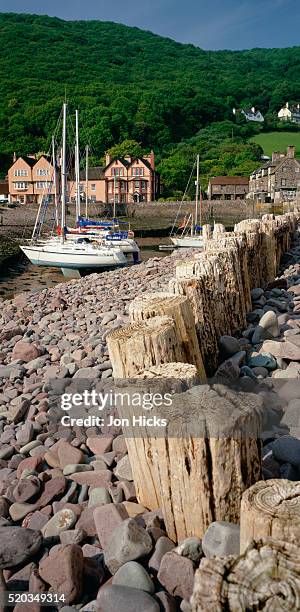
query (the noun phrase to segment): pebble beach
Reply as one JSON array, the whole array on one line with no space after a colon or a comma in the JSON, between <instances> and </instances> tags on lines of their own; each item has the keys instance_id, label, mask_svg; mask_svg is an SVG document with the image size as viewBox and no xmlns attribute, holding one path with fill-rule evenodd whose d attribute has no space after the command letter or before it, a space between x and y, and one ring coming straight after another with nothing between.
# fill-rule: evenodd
<instances>
[{"instance_id":1,"label":"pebble beach","mask_svg":"<svg viewBox=\"0 0 300 612\"><path fill-rule=\"evenodd\" d=\"M133 299L145 292L166 291L178 260L191 257L192 250L173 253L163 258L153 258L136 266L89 276L34 293L20 294L13 299L0 302L0 565L2 572L0 592L63 593L64 600L53 603L52 610L102 612L192 612L192 596L195 571L204 557L239 555L240 525L216 521L210 525L202 539L195 536L180 542L172 541L166 534L162 510L152 511L138 503L125 441L121 428L112 434L99 435L97 428L54 428L47 390L48 380L73 378L113 381L113 374L106 343L107 333L129 322L128 307ZM272 420L266 418L262 434L263 479L281 478L296 482L300 480L300 392L290 392L289 379L300 379L300 241L298 237L284 257L278 277L265 288L252 289L252 309L247 316L248 326L238 337L224 336L219 339L221 360L217 374L225 381L238 380L246 393L263 385L267 410L269 397L265 390L280 381L281 387L280 398L272 404ZM37 602L15 604L15 612L38 612L43 604Z\"/></svg>"}]
</instances>

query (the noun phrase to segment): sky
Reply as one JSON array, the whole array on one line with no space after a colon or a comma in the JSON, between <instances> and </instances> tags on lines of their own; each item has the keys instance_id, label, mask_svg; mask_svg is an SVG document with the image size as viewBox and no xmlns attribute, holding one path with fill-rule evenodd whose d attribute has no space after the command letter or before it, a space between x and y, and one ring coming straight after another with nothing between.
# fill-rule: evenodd
<instances>
[{"instance_id":1,"label":"sky","mask_svg":"<svg viewBox=\"0 0 300 612\"><path fill-rule=\"evenodd\" d=\"M148 30L184 43L192 43L204 49L241 49L257 47L286 47L300 44L300 0L124 0L0 0L0 12L10 12L46 14L64 19L98 19L118 22Z\"/></svg>"}]
</instances>

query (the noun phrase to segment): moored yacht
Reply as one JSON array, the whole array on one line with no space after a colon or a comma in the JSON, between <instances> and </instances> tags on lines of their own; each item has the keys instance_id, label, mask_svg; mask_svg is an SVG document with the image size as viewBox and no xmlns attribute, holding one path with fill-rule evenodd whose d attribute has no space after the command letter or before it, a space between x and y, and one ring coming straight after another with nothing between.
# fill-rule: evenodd
<instances>
[{"instance_id":1,"label":"moored yacht","mask_svg":"<svg viewBox=\"0 0 300 612\"><path fill-rule=\"evenodd\" d=\"M95 270L103 268L119 266L126 264L126 259L124 254L118 246L112 246L109 244L101 244L97 241L93 243L87 238L81 238L77 236L75 240L68 240L66 229L66 145L67 103L63 104L62 149L61 174L61 221L60 226L62 228L59 238L50 238L43 240L39 239L44 212L39 209L31 241L25 244L20 247L24 253L32 263L36 265L57 267L61 268L63 272L70 269L79 271L82 270ZM78 113L76 113L76 126L78 126ZM78 130L77 132L77 156L78 154Z\"/></svg>"},{"instance_id":2,"label":"moored yacht","mask_svg":"<svg viewBox=\"0 0 300 612\"><path fill-rule=\"evenodd\" d=\"M197 175L195 183L196 187L195 210L195 218L192 213L183 225L181 234L171 234L170 238L172 242L176 247L197 248L203 248L202 223L202 201L200 196L200 208L199 205L199 193L200 183L199 179L200 159L198 154L196 161L197 171ZM198 208L200 213L199 222L199 226L198 223Z\"/></svg>"}]
</instances>

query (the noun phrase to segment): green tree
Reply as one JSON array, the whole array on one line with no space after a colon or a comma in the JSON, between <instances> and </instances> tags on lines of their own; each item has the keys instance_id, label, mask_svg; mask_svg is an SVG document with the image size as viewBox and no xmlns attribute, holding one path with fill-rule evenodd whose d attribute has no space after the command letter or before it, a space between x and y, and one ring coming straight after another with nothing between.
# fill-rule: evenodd
<instances>
[{"instance_id":1,"label":"green tree","mask_svg":"<svg viewBox=\"0 0 300 612\"><path fill-rule=\"evenodd\" d=\"M128 155L132 157L143 157L143 149L139 143L134 140L127 139L120 143L113 146L108 149L108 153L113 157L124 157Z\"/></svg>"}]
</instances>

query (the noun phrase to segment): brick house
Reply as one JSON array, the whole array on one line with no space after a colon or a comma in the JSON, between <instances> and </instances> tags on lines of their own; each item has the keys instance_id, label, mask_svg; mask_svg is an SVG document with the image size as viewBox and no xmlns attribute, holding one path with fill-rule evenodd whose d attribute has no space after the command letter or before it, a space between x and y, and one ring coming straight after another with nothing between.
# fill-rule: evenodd
<instances>
[{"instance_id":1,"label":"brick house","mask_svg":"<svg viewBox=\"0 0 300 612\"><path fill-rule=\"evenodd\" d=\"M115 201L120 203L143 202L152 201L158 198L160 185L159 176L155 169L155 161L153 150L150 155L139 158L135 158L128 156L118 159L112 158L107 153L106 158L106 165L104 169L104 174L106 186L106 202L111 203Z\"/></svg>"},{"instance_id":2,"label":"brick house","mask_svg":"<svg viewBox=\"0 0 300 612\"><path fill-rule=\"evenodd\" d=\"M249 190L249 197L253 197L260 202L271 202L273 203L285 201L295 200L300 189L300 160L295 159L295 146L289 146L286 153L272 152L272 159L250 175Z\"/></svg>"},{"instance_id":3,"label":"brick house","mask_svg":"<svg viewBox=\"0 0 300 612\"><path fill-rule=\"evenodd\" d=\"M217 177L212 177L209 181L207 192L208 199L212 200L221 199L227 200L244 199L248 193L249 189L249 181L248 177L234 176L215 176Z\"/></svg>"},{"instance_id":4,"label":"brick house","mask_svg":"<svg viewBox=\"0 0 300 612\"><path fill-rule=\"evenodd\" d=\"M53 178L53 166L47 156L43 155L38 159L33 155L19 157L18 159L15 158L13 164L8 171L8 177L10 200L11 202L30 203L34 203L39 204L43 196L48 195L51 199L54 193Z\"/></svg>"},{"instance_id":5,"label":"brick house","mask_svg":"<svg viewBox=\"0 0 300 612\"><path fill-rule=\"evenodd\" d=\"M152 201L158 198L160 185L159 176L155 169L155 162L154 153L152 152L147 156L136 158L127 156L123 158L115 159L106 154L106 167L90 167L88 171L88 202L122 203ZM8 173L10 198L12 202L29 203L40 203L42 196L47 195L51 201L54 194L54 170L49 158L44 155L37 160L34 156L19 157L15 160ZM75 181L72 176L67 182L67 197L72 203L76 197L76 186ZM84 170L80 174L80 188L81 200L85 202L86 194L86 178ZM57 184L60 178L57 171Z\"/></svg>"}]
</instances>

